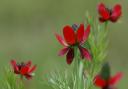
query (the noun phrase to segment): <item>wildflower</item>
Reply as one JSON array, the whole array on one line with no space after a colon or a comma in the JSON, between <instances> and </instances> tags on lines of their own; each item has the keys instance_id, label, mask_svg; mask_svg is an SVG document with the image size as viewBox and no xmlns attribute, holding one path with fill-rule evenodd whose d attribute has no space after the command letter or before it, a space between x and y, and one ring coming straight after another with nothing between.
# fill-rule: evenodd
<instances>
[{"instance_id":1,"label":"wildflower","mask_svg":"<svg viewBox=\"0 0 128 89\"><path fill-rule=\"evenodd\" d=\"M63 30L64 40L60 35L56 34L56 37L60 44L64 46L64 48L60 50L59 55L60 56L64 56L62 55L66 54L66 58L67 64L71 64L74 58L75 54L74 51L76 50L73 48L77 47L79 49L81 56L82 59L85 58L89 60L91 59L91 56L89 52L86 48L82 47L82 46L87 40L90 33L90 25L87 26L86 30L84 30L84 24L80 24L79 28L75 23L72 27L68 25L63 28Z\"/></svg>"},{"instance_id":2,"label":"wildflower","mask_svg":"<svg viewBox=\"0 0 128 89\"><path fill-rule=\"evenodd\" d=\"M106 7L103 3L100 3L98 6L98 11L100 16L99 19L100 22L104 22L108 21L115 22L119 19L122 13L122 10L121 5L117 4L112 8L114 9L110 9Z\"/></svg>"},{"instance_id":3,"label":"wildflower","mask_svg":"<svg viewBox=\"0 0 128 89\"><path fill-rule=\"evenodd\" d=\"M11 62L10 62L12 66L14 73L17 74L21 75L21 77L25 76L27 79L31 79L33 75L33 71L36 69L36 65L35 65L31 68L30 69L32 62L31 61L25 62L27 63L22 62L20 63L16 63L16 61L15 60L11 60Z\"/></svg>"},{"instance_id":4,"label":"wildflower","mask_svg":"<svg viewBox=\"0 0 128 89\"><path fill-rule=\"evenodd\" d=\"M122 77L122 73L120 72L116 74L116 75L112 77L110 76L110 72L108 68L103 68L101 74L97 75L94 80L94 84L98 87L100 87L102 89L118 89L114 86Z\"/></svg>"}]
</instances>

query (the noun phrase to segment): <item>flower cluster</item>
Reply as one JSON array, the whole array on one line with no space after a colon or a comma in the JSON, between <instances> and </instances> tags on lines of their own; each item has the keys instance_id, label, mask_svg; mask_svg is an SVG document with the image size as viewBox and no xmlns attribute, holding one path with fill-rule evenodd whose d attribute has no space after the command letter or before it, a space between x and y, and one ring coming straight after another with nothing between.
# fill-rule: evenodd
<instances>
[{"instance_id":1,"label":"flower cluster","mask_svg":"<svg viewBox=\"0 0 128 89\"><path fill-rule=\"evenodd\" d=\"M63 37L60 35L56 33L55 35L58 41L63 47L59 52L59 56L62 56L66 54L66 60L67 64L71 64L73 61L75 57L77 61L77 58L79 58L77 62L79 62L74 65L74 69L76 69L77 70L73 73L76 73L74 80L75 78L76 80L74 85L74 87L77 82L78 84L77 88L72 88L74 89L86 89L81 87L83 83L84 86L83 81L86 83L83 76L84 74L83 75L84 70L85 70L83 61L79 60L80 59L86 59L89 61L94 62L93 59L93 55L92 50L84 46L88 41L90 34L91 36L93 35L91 30L92 30L90 23L87 24L87 27L85 27L85 24L81 23L83 24L73 24L72 26L68 25L64 26L63 31ZM115 75L116 76L111 76L110 69L110 65L109 67L108 62L106 65L105 63L101 69L101 72L97 75L95 77L92 81L94 81L91 83L95 83L93 85L102 89L117 89L115 86L116 83L121 79L123 74L120 72ZM120 18L122 14L122 10L121 5L117 4L111 9L107 8L103 3L100 3L98 6L99 20L100 22L105 23L109 21L113 22L117 22L119 18ZM36 69L36 65L35 65L31 67L32 63L31 61L18 63L17 64L16 60L11 60L11 64L14 74L22 76L21 77L21 78L25 77L26 79L30 79L33 77L34 73L33 73ZM90 67L95 67L94 65ZM94 41L94 45L96 45L95 43ZM94 38L96 37L94 36L93 36ZM94 71L92 70L91 70L92 72ZM67 88L70 89L72 89L71 88ZM85 88L87 89L89 89L89 88ZM95 76L90 76L93 77ZM92 38L91 40L93 40ZM97 61L96 59L95 61ZM65 89L64 87L63 89ZM86 80L87 82L87 79Z\"/></svg>"},{"instance_id":2,"label":"flower cluster","mask_svg":"<svg viewBox=\"0 0 128 89\"><path fill-rule=\"evenodd\" d=\"M63 28L63 32L64 38L57 34L55 34L57 39L58 40L60 44L64 46L64 48L60 50L59 55L60 56L64 56L62 55L66 54L66 58L67 64L71 64L75 56L79 56L74 53L76 52L75 48L79 48L77 49L79 50L81 59L86 58L87 60L91 60L91 59L93 55L91 55L90 50L84 47L83 48L83 44L86 44L86 40L87 41L89 36L91 33L91 25L88 25L86 29L84 31L84 24L80 24L80 25L73 24L72 26L67 25ZM108 64L103 66L101 74L97 75L94 80L94 84L102 89L116 89L114 85L121 79L122 75L122 73L117 73L115 76L111 77L110 74L110 69L108 65ZM98 6L98 11L100 18L99 16L99 21L103 23L103 22L105 23L109 21L114 22L112 23L119 21L117 20L121 17L122 13L121 5L117 4L111 9L108 8L102 3L101 2ZM106 70L107 68L107 72Z\"/></svg>"}]
</instances>

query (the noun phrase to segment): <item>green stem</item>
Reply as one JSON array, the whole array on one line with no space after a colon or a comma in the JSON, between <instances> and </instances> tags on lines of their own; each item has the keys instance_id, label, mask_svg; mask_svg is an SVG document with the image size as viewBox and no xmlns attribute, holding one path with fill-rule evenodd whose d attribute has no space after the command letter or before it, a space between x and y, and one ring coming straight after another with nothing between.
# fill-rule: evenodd
<instances>
[{"instance_id":1,"label":"green stem","mask_svg":"<svg viewBox=\"0 0 128 89\"><path fill-rule=\"evenodd\" d=\"M23 75L20 75L20 79L23 80Z\"/></svg>"},{"instance_id":2,"label":"green stem","mask_svg":"<svg viewBox=\"0 0 128 89\"><path fill-rule=\"evenodd\" d=\"M78 73L79 79L79 83L78 81L79 85L79 88L77 89L82 89L83 86L84 88L83 83L83 76L84 66L82 61L80 59L79 62L79 67L78 65L79 68Z\"/></svg>"},{"instance_id":3,"label":"green stem","mask_svg":"<svg viewBox=\"0 0 128 89\"><path fill-rule=\"evenodd\" d=\"M83 85L84 87L83 82L83 75L84 65L82 61L82 59L81 61L78 53L78 48L77 47L73 48L75 49L75 57L74 68L74 72L76 75L76 89L83 89Z\"/></svg>"},{"instance_id":4,"label":"green stem","mask_svg":"<svg viewBox=\"0 0 128 89\"><path fill-rule=\"evenodd\" d=\"M109 29L108 28L108 21L106 21L105 24L105 30Z\"/></svg>"}]
</instances>

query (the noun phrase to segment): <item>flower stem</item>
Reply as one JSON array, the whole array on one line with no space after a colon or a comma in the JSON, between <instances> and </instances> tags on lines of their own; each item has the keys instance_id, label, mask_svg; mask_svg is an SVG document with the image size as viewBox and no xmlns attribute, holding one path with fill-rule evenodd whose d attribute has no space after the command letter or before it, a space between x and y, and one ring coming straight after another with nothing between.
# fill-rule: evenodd
<instances>
[{"instance_id":1,"label":"flower stem","mask_svg":"<svg viewBox=\"0 0 128 89\"><path fill-rule=\"evenodd\" d=\"M78 53L78 49L79 48L75 47L75 57L74 68L74 72L76 75L76 84L75 89L83 89L83 85L84 87L83 82L83 75L84 65L82 60L80 60L80 57Z\"/></svg>"},{"instance_id":2,"label":"flower stem","mask_svg":"<svg viewBox=\"0 0 128 89\"><path fill-rule=\"evenodd\" d=\"M81 60L77 61L79 62L78 68L79 67L78 73L79 79L78 84L79 82L79 88L77 89L82 89L83 85L83 72L84 66L82 61Z\"/></svg>"}]
</instances>

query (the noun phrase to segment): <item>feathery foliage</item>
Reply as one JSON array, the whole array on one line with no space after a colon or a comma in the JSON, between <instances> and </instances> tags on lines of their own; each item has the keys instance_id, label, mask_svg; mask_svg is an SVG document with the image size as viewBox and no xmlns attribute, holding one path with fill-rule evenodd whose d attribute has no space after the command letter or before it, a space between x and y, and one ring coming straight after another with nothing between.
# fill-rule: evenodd
<instances>
[{"instance_id":1,"label":"feathery foliage","mask_svg":"<svg viewBox=\"0 0 128 89\"><path fill-rule=\"evenodd\" d=\"M2 82L2 89L24 89L24 84L23 86L22 80L17 79L15 74L9 69L6 68L4 72L5 77L4 78Z\"/></svg>"}]
</instances>

